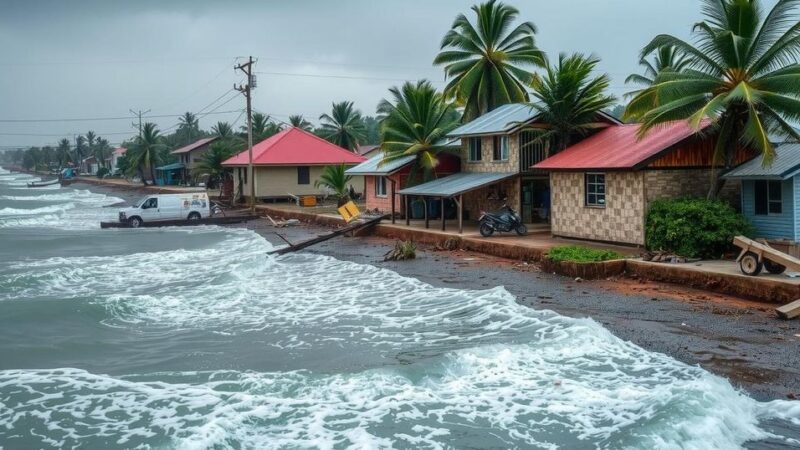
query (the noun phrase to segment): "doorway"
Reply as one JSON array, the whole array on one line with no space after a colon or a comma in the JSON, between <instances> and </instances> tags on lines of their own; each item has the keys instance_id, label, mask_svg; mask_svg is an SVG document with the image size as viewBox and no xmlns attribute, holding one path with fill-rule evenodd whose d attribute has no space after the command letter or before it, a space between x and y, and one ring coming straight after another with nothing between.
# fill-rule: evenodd
<instances>
[{"instance_id":1,"label":"doorway","mask_svg":"<svg viewBox=\"0 0 800 450\"><path fill-rule=\"evenodd\" d=\"M550 207L551 203L550 194L550 184L549 177L524 178L521 181L521 212L522 218L525 223L538 224L549 224L550 220Z\"/></svg>"}]
</instances>

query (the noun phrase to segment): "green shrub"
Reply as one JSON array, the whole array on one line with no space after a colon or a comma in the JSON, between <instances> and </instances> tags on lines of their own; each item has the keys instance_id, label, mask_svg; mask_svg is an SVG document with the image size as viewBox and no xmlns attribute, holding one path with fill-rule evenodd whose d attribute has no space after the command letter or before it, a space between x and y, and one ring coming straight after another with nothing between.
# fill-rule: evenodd
<instances>
[{"instance_id":1,"label":"green shrub","mask_svg":"<svg viewBox=\"0 0 800 450\"><path fill-rule=\"evenodd\" d=\"M684 257L717 258L732 248L732 238L738 235L748 235L752 233L752 227L746 219L727 204L720 201L701 199L684 198L680 199L660 200L653 202L646 216L646 245L649 250L658 251L668 251Z\"/></svg>"},{"instance_id":2,"label":"green shrub","mask_svg":"<svg viewBox=\"0 0 800 450\"><path fill-rule=\"evenodd\" d=\"M616 252L608 250L602 250L578 246L562 246L551 249L548 253L548 258L553 261L560 262L566 261L584 263L623 259L624 256Z\"/></svg>"},{"instance_id":3,"label":"green shrub","mask_svg":"<svg viewBox=\"0 0 800 450\"><path fill-rule=\"evenodd\" d=\"M103 178L107 176L110 172L108 168L102 167L103 168L99 168L96 174L97 178Z\"/></svg>"}]
</instances>

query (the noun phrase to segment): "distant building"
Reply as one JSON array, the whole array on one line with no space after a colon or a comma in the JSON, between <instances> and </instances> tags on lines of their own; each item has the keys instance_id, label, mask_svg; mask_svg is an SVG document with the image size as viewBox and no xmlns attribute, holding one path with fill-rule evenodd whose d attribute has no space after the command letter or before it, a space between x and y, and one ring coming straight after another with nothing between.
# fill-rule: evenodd
<instances>
[{"instance_id":1,"label":"distant building","mask_svg":"<svg viewBox=\"0 0 800 450\"><path fill-rule=\"evenodd\" d=\"M326 194L322 189L314 186L326 166L344 164L351 167L366 161L364 157L346 150L297 127L291 127L253 146L253 162L256 180L248 180L248 170L249 154L246 150L223 162L223 166L233 169L235 191L245 197L250 195L250 183L254 182L256 199L271 200L286 199L292 196L307 195L321 196ZM358 192L363 185L363 178L357 177L350 182Z\"/></svg>"},{"instance_id":2,"label":"distant building","mask_svg":"<svg viewBox=\"0 0 800 450\"><path fill-rule=\"evenodd\" d=\"M175 172L175 178L181 178L185 181L191 180L193 171L202 160L203 156L213 142L219 139L218 135L213 137L204 138L172 151L171 154L178 156L178 162L165 167L170 167L169 172Z\"/></svg>"},{"instance_id":3,"label":"distant building","mask_svg":"<svg viewBox=\"0 0 800 450\"><path fill-rule=\"evenodd\" d=\"M119 158L123 156L127 151L127 149L123 147L118 147L113 150L110 154L108 158L107 157L108 166L112 172L117 172L119 168Z\"/></svg>"},{"instance_id":4,"label":"distant building","mask_svg":"<svg viewBox=\"0 0 800 450\"><path fill-rule=\"evenodd\" d=\"M356 153L367 158L371 158L375 155L379 153L380 149L380 145L360 145L355 149L355 153Z\"/></svg>"}]
</instances>

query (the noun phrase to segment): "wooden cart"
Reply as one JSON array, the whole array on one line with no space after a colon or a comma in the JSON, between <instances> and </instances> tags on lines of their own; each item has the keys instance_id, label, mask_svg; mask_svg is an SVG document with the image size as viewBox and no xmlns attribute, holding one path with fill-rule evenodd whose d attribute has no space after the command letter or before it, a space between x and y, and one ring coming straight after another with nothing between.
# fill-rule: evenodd
<instances>
[{"instance_id":1,"label":"wooden cart","mask_svg":"<svg viewBox=\"0 0 800 450\"><path fill-rule=\"evenodd\" d=\"M793 271L800 272L800 259L794 257L771 247L765 240L753 240L742 236L738 236L733 239L733 244L742 249L736 261L739 263L741 271L745 274L751 276L758 276L765 267L771 274L782 274L788 267Z\"/></svg>"}]
</instances>

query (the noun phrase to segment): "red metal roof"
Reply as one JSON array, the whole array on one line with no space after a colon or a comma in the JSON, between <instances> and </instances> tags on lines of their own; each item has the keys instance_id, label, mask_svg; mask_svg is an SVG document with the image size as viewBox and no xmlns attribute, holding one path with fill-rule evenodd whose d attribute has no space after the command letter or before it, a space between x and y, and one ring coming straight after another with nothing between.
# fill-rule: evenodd
<instances>
[{"instance_id":1,"label":"red metal roof","mask_svg":"<svg viewBox=\"0 0 800 450\"><path fill-rule=\"evenodd\" d=\"M366 160L366 158L344 149L299 128L291 127L253 146L253 165L305 165L358 164ZM248 165L249 156L246 150L223 162L223 165L232 166Z\"/></svg>"},{"instance_id":2,"label":"red metal roof","mask_svg":"<svg viewBox=\"0 0 800 450\"><path fill-rule=\"evenodd\" d=\"M171 154L178 154L187 153L197 149L211 143L219 138L219 136L215 136L213 137L201 139L185 146L172 151Z\"/></svg>"},{"instance_id":3,"label":"red metal roof","mask_svg":"<svg viewBox=\"0 0 800 450\"><path fill-rule=\"evenodd\" d=\"M548 170L583 170L600 169L605 170L636 169L663 151L698 133L684 121L677 121L651 129L643 138L639 139L637 135L640 128L640 124L629 124L607 127L596 134L533 166L532 168ZM710 122L706 121L701 124L701 130L705 128Z\"/></svg>"},{"instance_id":4,"label":"red metal roof","mask_svg":"<svg viewBox=\"0 0 800 450\"><path fill-rule=\"evenodd\" d=\"M119 148L115 148L112 153L117 156L119 156L123 155L127 152L127 148L121 147L117 147Z\"/></svg>"}]
</instances>

